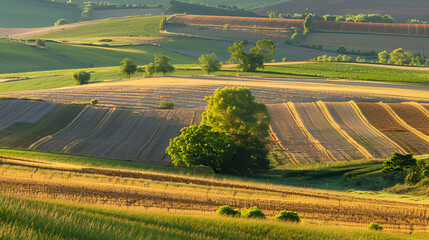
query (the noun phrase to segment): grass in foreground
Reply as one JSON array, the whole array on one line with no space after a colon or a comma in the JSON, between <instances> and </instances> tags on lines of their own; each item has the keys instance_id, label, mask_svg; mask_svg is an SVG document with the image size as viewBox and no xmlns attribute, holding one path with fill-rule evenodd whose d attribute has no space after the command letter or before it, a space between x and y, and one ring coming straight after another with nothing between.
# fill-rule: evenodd
<instances>
[{"instance_id":1,"label":"grass in foreground","mask_svg":"<svg viewBox=\"0 0 429 240\"><path fill-rule=\"evenodd\" d=\"M336 227L301 224L290 224L264 220L251 220L212 216L198 216L171 215L154 212L138 212L127 210L106 209L21 199L9 197L0 197L0 237L8 239L97 239L223 239L363 239L423 239L428 236L424 234L405 235L401 234L396 235L387 233Z\"/></svg>"}]
</instances>

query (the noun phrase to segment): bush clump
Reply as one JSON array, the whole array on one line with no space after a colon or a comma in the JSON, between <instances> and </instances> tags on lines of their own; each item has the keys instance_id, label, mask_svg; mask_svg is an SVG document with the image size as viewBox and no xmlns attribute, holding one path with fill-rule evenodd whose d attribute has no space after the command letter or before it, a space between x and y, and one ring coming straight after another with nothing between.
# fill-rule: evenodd
<instances>
[{"instance_id":1,"label":"bush clump","mask_svg":"<svg viewBox=\"0 0 429 240\"><path fill-rule=\"evenodd\" d=\"M85 71L77 71L79 72L75 72L72 76L73 80L74 80L76 85L80 85L87 84L89 82L90 78L90 73Z\"/></svg>"},{"instance_id":2,"label":"bush clump","mask_svg":"<svg viewBox=\"0 0 429 240\"><path fill-rule=\"evenodd\" d=\"M219 208L216 212L217 215L221 215L234 216L239 215L239 210L235 210L231 207L227 205L226 205L219 207Z\"/></svg>"},{"instance_id":3,"label":"bush clump","mask_svg":"<svg viewBox=\"0 0 429 240\"><path fill-rule=\"evenodd\" d=\"M265 216L260 209L256 206L249 208L244 208L240 209L240 217L247 218L265 218Z\"/></svg>"},{"instance_id":4,"label":"bush clump","mask_svg":"<svg viewBox=\"0 0 429 240\"><path fill-rule=\"evenodd\" d=\"M276 217L277 220L287 221L294 222L300 222L300 218L298 214L296 212L283 210L283 211L280 212Z\"/></svg>"},{"instance_id":5,"label":"bush clump","mask_svg":"<svg viewBox=\"0 0 429 240\"><path fill-rule=\"evenodd\" d=\"M173 109L175 104L174 101L161 101L158 107L160 109Z\"/></svg>"},{"instance_id":6,"label":"bush clump","mask_svg":"<svg viewBox=\"0 0 429 240\"><path fill-rule=\"evenodd\" d=\"M92 106L96 106L94 105L98 104L99 101L96 97L94 100L93 98L90 102L90 105Z\"/></svg>"},{"instance_id":7,"label":"bush clump","mask_svg":"<svg viewBox=\"0 0 429 240\"><path fill-rule=\"evenodd\" d=\"M373 222L369 224L368 227L369 230L381 231L383 228L383 227L376 223L373 223Z\"/></svg>"}]
</instances>

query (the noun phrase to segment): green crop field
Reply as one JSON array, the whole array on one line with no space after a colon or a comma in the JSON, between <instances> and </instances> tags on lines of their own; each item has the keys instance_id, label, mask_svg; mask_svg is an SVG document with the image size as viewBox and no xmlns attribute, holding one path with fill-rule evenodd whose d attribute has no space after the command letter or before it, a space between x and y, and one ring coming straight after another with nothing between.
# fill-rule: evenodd
<instances>
[{"instance_id":1,"label":"green crop field","mask_svg":"<svg viewBox=\"0 0 429 240\"><path fill-rule=\"evenodd\" d=\"M32 2L25 1L5 0L0 0L0 27L14 28L31 27L38 27L53 26L55 22L59 19L63 18L70 22L75 22L80 20L81 10L79 9L74 9L59 7L55 7L47 4Z\"/></svg>"},{"instance_id":2,"label":"green crop field","mask_svg":"<svg viewBox=\"0 0 429 240\"><path fill-rule=\"evenodd\" d=\"M109 19L109 20L93 24L87 25L82 26L71 29L67 29L42 35L36 37L46 39L54 39L58 38L63 39L74 38L78 39L82 38L105 37L116 37L139 36L159 36L159 24L162 18L166 16L151 16L147 17L134 17L115 19Z\"/></svg>"}]
</instances>

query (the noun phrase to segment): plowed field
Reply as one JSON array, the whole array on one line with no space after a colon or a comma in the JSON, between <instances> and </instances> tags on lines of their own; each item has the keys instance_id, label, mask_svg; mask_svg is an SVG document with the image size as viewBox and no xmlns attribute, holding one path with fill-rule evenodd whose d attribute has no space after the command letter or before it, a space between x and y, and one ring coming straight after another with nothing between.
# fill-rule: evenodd
<instances>
[{"instance_id":1,"label":"plowed field","mask_svg":"<svg viewBox=\"0 0 429 240\"><path fill-rule=\"evenodd\" d=\"M360 108L370 123L383 133L402 147L406 152L410 152L414 153L419 154L429 153L429 143L424 140L408 130L397 121L393 117L381 104L363 103L358 103L359 108Z\"/></svg>"},{"instance_id":2,"label":"plowed field","mask_svg":"<svg viewBox=\"0 0 429 240\"><path fill-rule=\"evenodd\" d=\"M44 116L55 108L57 104L46 102L37 101L17 100L0 100L0 129L8 126L14 123L19 122L24 122L33 123L38 121Z\"/></svg>"},{"instance_id":3,"label":"plowed field","mask_svg":"<svg viewBox=\"0 0 429 240\"><path fill-rule=\"evenodd\" d=\"M348 103L326 103L329 110L334 119L339 125L342 129L346 131L354 140L364 147L376 158L386 158L390 156L394 152L400 152L401 150L397 148L396 144L394 143L381 132L368 123L364 116L360 114L360 110L353 107L356 106L354 102Z\"/></svg>"},{"instance_id":4,"label":"plowed field","mask_svg":"<svg viewBox=\"0 0 429 240\"><path fill-rule=\"evenodd\" d=\"M415 106L414 104L400 103L389 103L388 105L398 114L400 118L401 118L414 128L418 130L427 135L429 135L429 115L427 115L428 111L422 111L416 107Z\"/></svg>"}]
</instances>

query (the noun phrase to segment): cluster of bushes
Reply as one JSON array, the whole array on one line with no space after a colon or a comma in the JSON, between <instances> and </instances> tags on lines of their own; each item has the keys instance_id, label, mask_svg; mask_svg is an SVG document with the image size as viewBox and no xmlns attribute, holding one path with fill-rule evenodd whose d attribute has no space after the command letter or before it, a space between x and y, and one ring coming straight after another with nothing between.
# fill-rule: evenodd
<instances>
[{"instance_id":1,"label":"cluster of bushes","mask_svg":"<svg viewBox=\"0 0 429 240\"><path fill-rule=\"evenodd\" d=\"M362 52L359 50L356 51L352 50L348 50L344 47L339 47L336 51L337 53L342 54L346 54L359 55L372 56L376 56L379 54L373 50L368 52Z\"/></svg>"},{"instance_id":2,"label":"cluster of bushes","mask_svg":"<svg viewBox=\"0 0 429 240\"><path fill-rule=\"evenodd\" d=\"M349 15L332 15L328 14L323 16L324 21L336 21L357 22L362 22L381 23L392 23L395 21L390 15L370 14Z\"/></svg>"},{"instance_id":3,"label":"cluster of bushes","mask_svg":"<svg viewBox=\"0 0 429 240\"><path fill-rule=\"evenodd\" d=\"M405 51L401 48L398 48L389 53L385 51L378 53L379 63L388 64L402 65L421 66L429 66L429 59L425 57L419 55L413 56L413 53L409 51Z\"/></svg>"},{"instance_id":4,"label":"cluster of bushes","mask_svg":"<svg viewBox=\"0 0 429 240\"><path fill-rule=\"evenodd\" d=\"M323 55L322 56L318 56L317 58L310 59L310 61L325 62L352 62L356 61L350 56L344 55L333 56Z\"/></svg>"},{"instance_id":5,"label":"cluster of bushes","mask_svg":"<svg viewBox=\"0 0 429 240\"><path fill-rule=\"evenodd\" d=\"M409 19L405 22L411 24L429 24L429 22L427 21L423 21L416 19Z\"/></svg>"},{"instance_id":6,"label":"cluster of bushes","mask_svg":"<svg viewBox=\"0 0 429 240\"><path fill-rule=\"evenodd\" d=\"M87 1L89 2L84 2L83 9L81 16L82 19L87 20L91 18L94 10L99 10L118 9L138 9L159 8L164 8L165 6L161 3L155 5L143 4L123 4L104 2L95 2Z\"/></svg>"},{"instance_id":7,"label":"cluster of bushes","mask_svg":"<svg viewBox=\"0 0 429 240\"><path fill-rule=\"evenodd\" d=\"M258 218L265 219L266 217L264 213L256 206L249 208L234 209L231 207L227 205L223 206L221 206L216 212L217 215L230 216L234 217L249 218ZM295 222L300 222L300 218L298 214L296 212L290 211L286 211L284 210L279 213L276 217L277 220Z\"/></svg>"},{"instance_id":8,"label":"cluster of bushes","mask_svg":"<svg viewBox=\"0 0 429 240\"><path fill-rule=\"evenodd\" d=\"M238 16L255 17L260 16L256 14L256 13L242 9L238 8L235 6L229 6L223 5L211 6L206 4L194 3L186 3L174 0L171 0L167 8L167 11L175 13L182 13L202 15L207 15L230 16Z\"/></svg>"},{"instance_id":9,"label":"cluster of bushes","mask_svg":"<svg viewBox=\"0 0 429 240\"><path fill-rule=\"evenodd\" d=\"M392 156L383 163L383 167L382 171L383 173L397 176L401 176L404 180L405 184L412 186L415 185L423 180L429 180L429 164L422 160L418 160L418 161L414 158L412 154L407 154L403 155L395 152Z\"/></svg>"},{"instance_id":10,"label":"cluster of bushes","mask_svg":"<svg viewBox=\"0 0 429 240\"><path fill-rule=\"evenodd\" d=\"M348 15L333 15L329 14L322 16L316 14L306 13L298 14L300 13L289 14L291 13L284 14L280 14L276 15L276 13L272 10L267 12L267 15L271 18L295 19L306 19L310 15L312 15L314 21L322 20L329 21L338 21L357 22L361 22L384 23L393 23L394 19L390 15L370 14Z\"/></svg>"}]
</instances>

